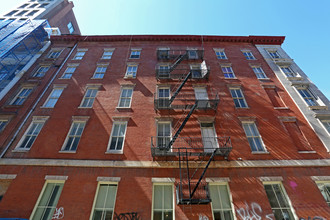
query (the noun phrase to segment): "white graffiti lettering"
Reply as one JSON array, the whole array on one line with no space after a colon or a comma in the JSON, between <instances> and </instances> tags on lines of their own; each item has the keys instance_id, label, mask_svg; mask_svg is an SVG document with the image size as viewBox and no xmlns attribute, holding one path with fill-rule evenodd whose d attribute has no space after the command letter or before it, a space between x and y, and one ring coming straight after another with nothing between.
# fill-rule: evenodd
<instances>
[{"instance_id":1,"label":"white graffiti lettering","mask_svg":"<svg viewBox=\"0 0 330 220\"><path fill-rule=\"evenodd\" d=\"M202 214L199 214L199 220L208 220L210 219L206 216Z\"/></svg>"},{"instance_id":2,"label":"white graffiti lettering","mask_svg":"<svg viewBox=\"0 0 330 220\"><path fill-rule=\"evenodd\" d=\"M309 216L307 219L303 218L300 217L299 220L326 220L326 218L320 216L316 216L312 218Z\"/></svg>"},{"instance_id":3,"label":"white graffiti lettering","mask_svg":"<svg viewBox=\"0 0 330 220\"><path fill-rule=\"evenodd\" d=\"M239 215L242 220L260 220L265 219L261 217L265 216L266 219L270 220L274 220L274 214L263 214L263 211L261 207L258 203L252 202L249 207L248 202L245 202L245 208L242 207L236 210L237 214Z\"/></svg>"},{"instance_id":4,"label":"white graffiti lettering","mask_svg":"<svg viewBox=\"0 0 330 220\"><path fill-rule=\"evenodd\" d=\"M64 217L64 208L62 207L58 208L56 208L53 216L52 219L63 219Z\"/></svg>"}]
</instances>

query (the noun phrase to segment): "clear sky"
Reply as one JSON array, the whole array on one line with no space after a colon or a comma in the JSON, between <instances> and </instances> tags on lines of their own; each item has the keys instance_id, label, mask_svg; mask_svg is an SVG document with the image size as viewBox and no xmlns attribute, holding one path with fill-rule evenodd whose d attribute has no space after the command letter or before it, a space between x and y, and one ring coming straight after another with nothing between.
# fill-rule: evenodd
<instances>
[{"instance_id":1,"label":"clear sky","mask_svg":"<svg viewBox=\"0 0 330 220\"><path fill-rule=\"evenodd\" d=\"M203 35L234 35L239 36L256 35L287 36L282 47L328 98L330 97L330 0L221 0L104 0L73 0L75 5L74 10L80 28L83 35L115 35L148 34L180 34ZM0 15L8 11L25 0L0 0Z\"/></svg>"}]
</instances>

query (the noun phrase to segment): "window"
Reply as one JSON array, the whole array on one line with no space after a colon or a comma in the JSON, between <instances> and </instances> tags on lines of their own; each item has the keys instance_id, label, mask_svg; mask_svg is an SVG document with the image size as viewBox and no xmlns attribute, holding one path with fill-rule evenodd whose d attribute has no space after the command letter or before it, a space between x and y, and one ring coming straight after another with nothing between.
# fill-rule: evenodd
<instances>
[{"instance_id":1,"label":"window","mask_svg":"<svg viewBox=\"0 0 330 220\"><path fill-rule=\"evenodd\" d=\"M91 108L93 105L93 103L97 94L98 90L98 88L87 88L87 89L85 93L84 97L81 103L80 107L87 108Z\"/></svg>"},{"instance_id":2,"label":"window","mask_svg":"<svg viewBox=\"0 0 330 220\"><path fill-rule=\"evenodd\" d=\"M224 77L227 78L235 78L235 76L231 66L221 66L222 72L224 73Z\"/></svg>"},{"instance_id":3,"label":"window","mask_svg":"<svg viewBox=\"0 0 330 220\"><path fill-rule=\"evenodd\" d=\"M63 87L61 88L54 88L46 101L43 106L43 107L48 108L53 108L57 102L62 93L64 89Z\"/></svg>"},{"instance_id":4,"label":"window","mask_svg":"<svg viewBox=\"0 0 330 220\"><path fill-rule=\"evenodd\" d=\"M82 60L86 52L84 51L78 51L74 57L73 60Z\"/></svg>"},{"instance_id":5,"label":"window","mask_svg":"<svg viewBox=\"0 0 330 220\"><path fill-rule=\"evenodd\" d=\"M114 51L114 49L104 49L104 51L101 59L111 59Z\"/></svg>"},{"instance_id":6,"label":"window","mask_svg":"<svg viewBox=\"0 0 330 220\"><path fill-rule=\"evenodd\" d=\"M32 11L25 16L32 16L38 12L38 10L34 10Z\"/></svg>"},{"instance_id":7,"label":"window","mask_svg":"<svg viewBox=\"0 0 330 220\"><path fill-rule=\"evenodd\" d=\"M105 73L107 69L107 66L105 65L98 65L96 69L92 78L95 79L103 79Z\"/></svg>"},{"instance_id":8,"label":"window","mask_svg":"<svg viewBox=\"0 0 330 220\"><path fill-rule=\"evenodd\" d=\"M159 87L158 90L158 106L156 107L161 108L168 108L170 104L169 102L170 98L170 88L168 87Z\"/></svg>"},{"instance_id":9,"label":"window","mask_svg":"<svg viewBox=\"0 0 330 220\"><path fill-rule=\"evenodd\" d=\"M264 145L262 139L254 122L242 122L242 125L251 148L252 152L264 152L266 151L264 147Z\"/></svg>"},{"instance_id":10,"label":"window","mask_svg":"<svg viewBox=\"0 0 330 220\"><path fill-rule=\"evenodd\" d=\"M33 75L33 77L43 77L47 71L48 71L50 67L48 66L40 66L37 70Z\"/></svg>"},{"instance_id":11,"label":"window","mask_svg":"<svg viewBox=\"0 0 330 220\"><path fill-rule=\"evenodd\" d=\"M27 8L34 8L39 4L37 3L31 5Z\"/></svg>"},{"instance_id":12,"label":"window","mask_svg":"<svg viewBox=\"0 0 330 220\"><path fill-rule=\"evenodd\" d=\"M133 49L131 50L130 59L139 59L140 58L141 50L135 50Z\"/></svg>"},{"instance_id":13,"label":"window","mask_svg":"<svg viewBox=\"0 0 330 220\"><path fill-rule=\"evenodd\" d=\"M117 189L117 185L115 184L111 184L103 183L98 185L97 193L95 198L92 215L92 220L102 220L107 219L111 220L113 215L115 203Z\"/></svg>"},{"instance_id":14,"label":"window","mask_svg":"<svg viewBox=\"0 0 330 220\"><path fill-rule=\"evenodd\" d=\"M127 121L115 121L113 124L108 149L108 151L112 152L113 151L118 152L122 152L125 138L127 123Z\"/></svg>"},{"instance_id":15,"label":"window","mask_svg":"<svg viewBox=\"0 0 330 220\"><path fill-rule=\"evenodd\" d=\"M159 65L158 70L158 74L159 78L168 78L170 73L170 66L168 65Z\"/></svg>"},{"instance_id":16,"label":"window","mask_svg":"<svg viewBox=\"0 0 330 220\"><path fill-rule=\"evenodd\" d=\"M48 58L54 59L58 58L62 51L63 50L56 49L52 49L49 53L47 57Z\"/></svg>"},{"instance_id":17,"label":"window","mask_svg":"<svg viewBox=\"0 0 330 220\"><path fill-rule=\"evenodd\" d=\"M192 78L202 78L202 70L201 65L191 65L191 68L190 66L192 74Z\"/></svg>"},{"instance_id":18,"label":"window","mask_svg":"<svg viewBox=\"0 0 330 220\"><path fill-rule=\"evenodd\" d=\"M329 207L330 207L330 182L317 182L317 185L321 193Z\"/></svg>"},{"instance_id":19,"label":"window","mask_svg":"<svg viewBox=\"0 0 330 220\"><path fill-rule=\"evenodd\" d=\"M276 58L280 58L280 57L277 51L268 51L268 52L271 57L271 58L276 59Z\"/></svg>"},{"instance_id":20,"label":"window","mask_svg":"<svg viewBox=\"0 0 330 220\"><path fill-rule=\"evenodd\" d=\"M255 58L252 53L251 51L242 51L244 55L247 60L255 60Z\"/></svg>"},{"instance_id":21,"label":"window","mask_svg":"<svg viewBox=\"0 0 330 220\"><path fill-rule=\"evenodd\" d=\"M258 79L267 79L267 77L264 72L262 68L260 67L253 66L252 68Z\"/></svg>"},{"instance_id":22,"label":"window","mask_svg":"<svg viewBox=\"0 0 330 220\"><path fill-rule=\"evenodd\" d=\"M46 184L40 197L39 198L38 204L35 208L33 213L30 219L33 220L38 220L43 219L41 220L51 219L54 214L61 192L63 188L64 182L46 182Z\"/></svg>"},{"instance_id":23,"label":"window","mask_svg":"<svg viewBox=\"0 0 330 220\"><path fill-rule=\"evenodd\" d=\"M232 220L234 219L232 211L231 201L230 200L228 186L226 185L209 185L210 196L212 201L213 219L216 220L224 219L228 220Z\"/></svg>"},{"instance_id":24,"label":"window","mask_svg":"<svg viewBox=\"0 0 330 220\"><path fill-rule=\"evenodd\" d=\"M280 68L284 74L288 77L295 77L298 75L288 66L281 66Z\"/></svg>"},{"instance_id":25,"label":"window","mask_svg":"<svg viewBox=\"0 0 330 220\"><path fill-rule=\"evenodd\" d=\"M0 132L2 132L7 124L8 124L9 120L7 119L0 119Z\"/></svg>"},{"instance_id":26,"label":"window","mask_svg":"<svg viewBox=\"0 0 330 220\"><path fill-rule=\"evenodd\" d=\"M169 59L169 54L170 48L159 48L157 51L158 59Z\"/></svg>"},{"instance_id":27,"label":"window","mask_svg":"<svg viewBox=\"0 0 330 220\"><path fill-rule=\"evenodd\" d=\"M326 129L329 134L330 134L330 120L323 120L321 121L323 125ZM0 130L1 132L1 127Z\"/></svg>"},{"instance_id":28,"label":"window","mask_svg":"<svg viewBox=\"0 0 330 220\"><path fill-rule=\"evenodd\" d=\"M158 122L157 125L157 147L160 148L167 148L169 145L171 138L171 122Z\"/></svg>"},{"instance_id":29,"label":"window","mask_svg":"<svg viewBox=\"0 0 330 220\"><path fill-rule=\"evenodd\" d=\"M18 12L18 10L14 10L5 15L6 16L11 16L17 12Z\"/></svg>"},{"instance_id":30,"label":"window","mask_svg":"<svg viewBox=\"0 0 330 220\"><path fill-rule=\"evenodd\" d=\"M32 88L22 88L15 98L14 99L11 104L12 105L22 105L26 99L32 91Z\"/></svg>"},{"instance_id":31,"label":"window","mask_svg":"<svg viewBox=\"0 0 330 220\"><path fill-rule=\"evenodd\" d=\"M155 220L170 220L174 219L173 197L173 185L171 184L154 184L153 187L153 210L152 219Z\"/></svg>"},{"instance_id":32,"label":"window","mask_svg":"<svg viewBox=\"0 0 330 220\"><path fill-rule=\"evenodd\" d=\"M197 50L187 50L188 55L188 59L198 59L198 55Z\"/></svg>"},{"instance_id":33,"label":"window","mask_svg":"<svg viewBox=\"0 0 330 220\"><path fill-rule=\"evenodd\" d=\"M136 76L138 66L133 64L129 64L128 63L126 72L125 77L130 78L135 78Z\"/></svg>"},{"instance_id":34,"label":"window","mask_svg":"<svg viewBox=\"0 0 330 220\"><path fill-rule=\"evenodd\" d=\"M76 66L68 66L61 78L64 79L71 79L72 76L76 69Z\"/></svg>"},{"instance_id":35,"label":"window","mask_svg":"<svg viewBox=\"0 0 330 220\"><path fill-rule=\"evenodd\" d=\"M40 5L39 8L44 8L48 6L50 4L48 3L44 3Z\"/></svg>"},{"instance_id":36,"label":"window","mask_svg":"<svg viewBox=\"0 0 330 220\"><path fill-rule=\"evenodd\" d=\"M281 184L279 183L264 183L264 187L275 218L276 219L294 220L295 219L291 210L291 208L285 192Z\"/></svg>"},{"instance_id":37,"label":"window","mask_svg":"<svg viewBox=\"0 0 330 220\"><path fill-rule=\"evenodd\" d=\"M67 27L69 31L70 34L72 34L75 30L72 23L70 21L67 25Z\"/></svg>"},{"instance_id":38,"label":"window","mask_svg":"<svg viewBox=\"0 0 330 220\"><path fill-rule=\"evenodd\" d=\"M119 102L118 107L125 108L130 108L131 104L132 95L133 91L133 88L129 87L123 87L121 90L121 94Z\"/></svg>"},{"instance_id":39,"label":"window","mask_svg":"<svg viewBox=\"0 0 330 220\"><path fill-rule=\"evenodd\" d=\"M29 11L27 10L23 10L21 11L14 16L21 16L27 12ZM32 6L28 7L31 8L31 7Z\"/></svg>"},{"instance_id":40,"label":"window","mask_svg":"<svg viewBox=\"0 0 330 220\"><path fill-rule=\"evenodd\" d=\"M318 105L314 97L310 92L308 89L304 88L299 88L297 89L299 93L305 101L306 102L308 106L318 106Z\"/></svg>"},{"instance_id":41,"label":"window","mask_svg":"<svg viewBox=\"0 0 330 220\"><path fill-rule=\"evenodd\" d=\"M76 150L82 134L86 123L86 121L73 121L70 129L63 146L62 151L75 152Z\"/></svg>"},{"instance_id":42,"label":"window","mask_svg":"<svg viewBox=\"0 0 330 220\"><path fill-rule=\"evenodd\" d=\"M24 8L28 6L30 4L24 4L19 7L20 8Z\"/></svg>"},{"instance_id":43,"label":"window","mask_svg":"<svg viewBox=\"0 0 330 220\"><path fill-rule=\"evenodd\" d=\"M33 144L40 132L44 124L47 119L47 117L34 117L33 120L28 128L22 138L18 144L16 149L19 150L29 150Z\"/></svg>"},{"instance_id":44,"label":"window","mask_svg":"<svg viewBox=\"0 0 330 220\"><path fill-rule=\"evenodd\" d=\"M214 48L217 59L227 59L226 55L223 49L215 49Z\"/></svg>"},{"instance_id":45,"label":"window","mask_svg":"<svg viewBox=\"0 0 330 220\"><path fill-rule=\"evenodd\" d=\"M231 94L236 108L246 108L248 107L243 94L240 88L231 88L230 91Z\"/></svg>"}]
</instances>

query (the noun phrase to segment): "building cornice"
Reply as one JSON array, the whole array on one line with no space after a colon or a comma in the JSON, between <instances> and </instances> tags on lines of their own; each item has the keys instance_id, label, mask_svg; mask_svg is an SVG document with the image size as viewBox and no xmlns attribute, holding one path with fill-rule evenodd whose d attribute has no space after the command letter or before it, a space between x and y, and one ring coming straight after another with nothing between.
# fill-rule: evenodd
<instances>
[{"instance_id":1,"label":"building cornice","mask_svg":"<svg viewBox=\"0 0 330 220\"><path fill-rule=\"evenodd\" d=\"M92 35L88 36L76 35L62 35L58 36L51 36L51 42L65 42L69 41L82 42L105 42L128 41L186 41L190 42L194 41L201 42L224 42L243 43L247 43L269 45L280 45L284 42L285 36L224 36L214 36L192 35Z\"/></svg>"},{"instance_id":2,"label":"building cornice","mask_svg":"<svg viewBox=\"0 0 330 220\"><path fill-rule=\"evenodd\" d=\"M88 160L78 160L56 159L14 159L4 158L0 160L0 165L5 166L40 166L63 167L88 167L111 168L178 168L179 166L178 161L130 161ZM211 162L209 168L261 168L292 167L330 167L330 159L317 159L315 160L261 160L239 161L215 161ZM196 167L201 166L200 162L191 162L190 167Z\"/></svg>"}]
</instances>

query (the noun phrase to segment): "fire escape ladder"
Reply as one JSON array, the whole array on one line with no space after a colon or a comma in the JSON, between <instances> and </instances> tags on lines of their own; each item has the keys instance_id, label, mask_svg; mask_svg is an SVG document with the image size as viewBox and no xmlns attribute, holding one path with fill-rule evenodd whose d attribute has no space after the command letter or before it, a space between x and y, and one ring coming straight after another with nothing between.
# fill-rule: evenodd
<instances>
[{"instance_id":1,"label":"fire escape ladder","mask_svg":"<svg viewBox=\"0 0 330 220\"><path fill-rule=\"evenodd\" d=\"M203 171L203 172L195 186L191 194L190 193L190 198L192 198L198 187L206 172L211 162L216 154L217 150L218 149L215 149L209 159Z\"/></svg>"},{"instance_id":2,"label":"fire escape ladder","mask_svg":"<svg viewBox=\"0 0 330 220\"><path fill-rule=\"evenodd\" d=\"M181 90L182 88L185 84L190 76L191 76L192 72L193 71L189 71L189 72L186 76L185 78L180 85L176 90L172 96L169 102L170 105L174 100L175 98Z\"/></svg>"},{"instance_id":3,"label":"fire escape ladder","mask_svg":"<svg viewBox=\"0 0 330 220\"><path fill-rule=\"evenodd\" d=\"M169 143L167 149L165 150L169 150L174 143L180 133L189 119L193 112L196 108L198 104L198 99L194 105L193 105L185 119L184 119L182 123L173 137Z\"/></svg>"},{"instance_id":4,"label":"fire escape ladder","mask_svg":"<svg viewBox=\"0 0 330 220\"><path fill-rule=\"evenodd\" d=\"M188 56L188 53L187 52L183 54L178 56L175 61L170 67L170 71L168 72L172 72L177 66L178 65Z\"/></svg>"}]
</instances>

